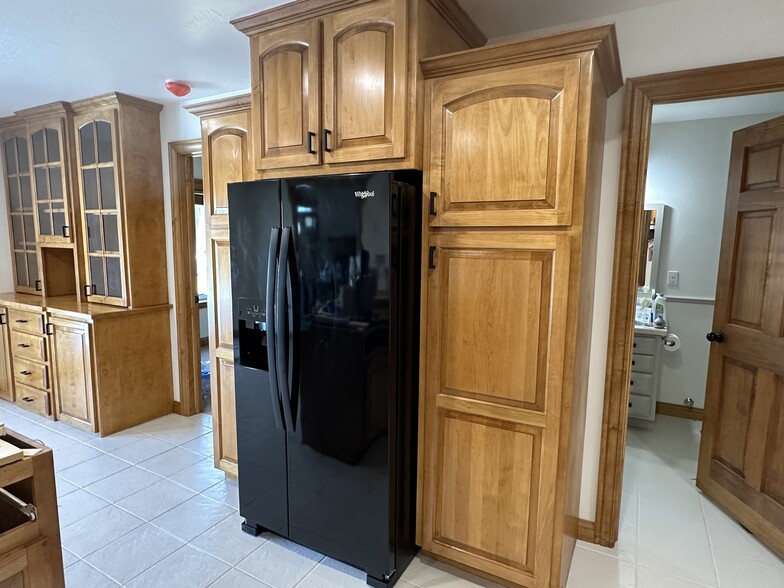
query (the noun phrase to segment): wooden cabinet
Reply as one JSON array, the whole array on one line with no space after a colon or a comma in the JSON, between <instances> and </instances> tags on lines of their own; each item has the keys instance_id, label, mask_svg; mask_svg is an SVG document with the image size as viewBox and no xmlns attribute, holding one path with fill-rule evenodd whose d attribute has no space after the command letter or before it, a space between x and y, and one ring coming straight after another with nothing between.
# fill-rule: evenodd
<instances>
[{"instance_id":1,"label":"wooden cabinet","mask_svg":"<svg viewBox=\"0 0 784 588\"><path fill-rule=\"evenodd\" d=\"M420 168L422 137L419 64L420 58L482 45L485 38L454 0L351 0L332 4L319 0L302 0L233 21L235 26L251 38L253 163L259 177L347 172L373 169Z\"/></svg>"},{"instance_id":2,"label":"wooden cabinet","mask_svg":"<svg viewBox=\"0 0 784 588\"><path fill-rule=\"evenodd\" d=\"M165 304L168 300L159 121L160 105L117 93L73 103L77 145L77 172L81 209L81 233L86 282L82 294L92 302L137 307Z\"/></svg>"},{"instance_id":3,"label":"wooden cabinet","mask_svg":"<svg viewBox=\"0 0 784 588\"><path fill-rule=\"evenodd\" d=\"M542 588L565 586L576 538L595 268L596 234L606 98L622 85L613 27L598 28L463 52L421 62L426 81L425 173L423 226L422 340L420 370L420 449L417 535L424 552L510 585Z\"/></svg>"},{"instance_id":4,"label":"wooden cabinet","mask_svg":"<svg viewBox=\"0 0 784 588\"><path fill-rule=\"evenodd\" d=\"M8 337L10 352L11 377L13 381L14 400L19 407L49 418L52 414L52 390L51 365L48 352L45 317L43 310L37 303L39 299L34 296L28 296L33 305L17 305L7 309Z\"/></svg>"},{"instance_id":5,"label":"wooden cabinet","mask_svg":"<svg viewBox=\"0 0 784 588\"><path fill-rule=\"evenodd\" d=\"M95 431L96 422L94 416L95 395L93 391L92 350L89 325L87 323L53 317L50 320L50 339L54 357L53 368L55 375L56 402L58 419L68 424L79 425Z\"/></svg>"},{"instance_id":6,"label":"wooden cabinet","mask_svg":"<svg viewBox=\"0 0 784 588\"><path fill-rule=\"evenodd\" d=\"M11 373L11 360L10 337L8 325L8 311L6 307L0 305L0 399L7 400L13 402L14 396L13 379Z\"/></svg>"},{"instance_id":7,"label":"wooden cabinet","mask_svg":"<svg viewBox=\"0 0 784 588\"><path fill-rule=\"evenodd\" d=\"M209 342L211 372L210 376L211 402L213 416L214 458L215 465L232 475L237 476L237 448L233 366L234 362L231 275L228 221L228 183L252 180L250 135L251 121L250 95L236 98L211 102L189 107L189 111L201 117L203 154L204 194L207 211L209 290L207 294ZM282 157L288 157L293 152L283 152Z\"/></svg>"}]
</instances>

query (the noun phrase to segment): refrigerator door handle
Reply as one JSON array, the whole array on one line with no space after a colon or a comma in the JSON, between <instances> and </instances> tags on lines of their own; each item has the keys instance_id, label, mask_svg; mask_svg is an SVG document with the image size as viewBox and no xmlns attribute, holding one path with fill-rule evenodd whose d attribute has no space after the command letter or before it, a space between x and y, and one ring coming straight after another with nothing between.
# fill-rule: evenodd
<instances>
[{"instance_id":1,"label":"refrigerator door handle","mask_svg":"<svg viewBox=\"0 0 784 588\"><path fill-rule=\"evenodd\" d=\"M291 407L291 398L288 377L288 359L287 355L288 339L287 329L288 325L288 314L286 310L287 296L287 283L286 276L288 269L288 258L291 241L291 231L290 227L283 227L281 234L281 241L277 272L275 312L276 331L275 344L275 367L277 371L277 378L280 391L284 417L287 430L294 432L294 425Z\"/></svg>"},{"instance_id":2,"label":"refrigerator door handle","mask_svg":"<svg viewBox=\"0 0 784 588\"><path fill-rule=\"evenodd\" d=\"M299 297L299 276L296 259L296 248L294 244L293 230L289 242L290 248L288 252L286 274L288 286L287 291L287 324L291 326L290 333L290 348L291 353L288 365L289 399L293 425L292 432L296 432L298 402L299 398L299 370L300 350L299 346L300 338L300 314L298 305Z\"/></svg>"},{"instance_id":3,"label":"refrigerator door handle","mask_svg":"<svg viewBox=\"0 0 784 588\"><path fill-rule=\"evenodd\" d=\"M276 330L275 302L276 282L276 263L278 255L278 245L280 241L280 228L271 228L268 258L266 292L267 346L267 357L269 369L270 391L274 419L277 428L284 430L283 422L281 414L281 402L278 384L276 364L276 343L277 339Z\"/></svg>"}]
</instances>

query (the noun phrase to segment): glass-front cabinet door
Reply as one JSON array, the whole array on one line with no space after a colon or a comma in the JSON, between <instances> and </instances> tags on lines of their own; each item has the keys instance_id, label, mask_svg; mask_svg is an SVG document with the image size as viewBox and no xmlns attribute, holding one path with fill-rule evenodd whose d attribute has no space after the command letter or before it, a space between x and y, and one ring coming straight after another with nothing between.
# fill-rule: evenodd
<instances>
[{"instance_id":1,"label":"glass-front cabinet door","mask_svg":"<svg viewBox=\"0 0 784 588\"><path fill-rule=\"evenodd\" d=\"M126 305L125 272L123 257L121 207L120 202L117 148L114 130L115 120L113 111L104 119L97 118L78 122L79 182L83 219L83 236L85 251L87 281L83 292L89 301L120 305Z\"/></svg>"},{"instance_id":2,"label":"glass-front cabinet door","mask_svg":"<svg viewBox=\"0 0 784 588\"><path fill-rule=\"evenodd\" d=\"M66 187L66 153L62 120L57 120L31 127L30 137L32 161L32 177L39 242L44 243L70 243L72 239Z\"/></svg>"},{"instance_id":3,"label":"glass-front cabinet door","mask_svg":"<svg viewBox=\"0 0 784 588\"><path fill-rule=\"evenodd\" d=\"M11 220L11 231L12 253L16 287L16 292L37 293L41 291L41 283L39 272L31 178L31 169L27 137L24 128L17 131L9 131L3 137L3 158L5 169L9 216Z\"/></svg>"}]
</instances>

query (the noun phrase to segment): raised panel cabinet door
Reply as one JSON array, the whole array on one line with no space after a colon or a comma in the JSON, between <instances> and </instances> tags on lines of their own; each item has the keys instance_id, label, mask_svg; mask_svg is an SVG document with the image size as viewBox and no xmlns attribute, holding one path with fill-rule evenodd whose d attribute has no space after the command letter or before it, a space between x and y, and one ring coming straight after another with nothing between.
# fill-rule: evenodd
<instances>
[{"instance_id":1,"label":"raised panel cabinet door","mask_svg":"<svg viewBox=\"0 0 784 588\"><path fill-rule=\"evenodd\" d=\"M253 106L254 133L255 163L257 169L262 170L319 165L321 161L320 114L320 67L321 51L320 24L317 18L257 35L251 39L252 62Z\"/></svg>"},{"instance_id":2,"label":"raised panel cabinet door","mask_svg":"<svg viewBox=\"0 0 784 588\"><path fill-rule=\"evenodd\" d=\"M542 64L517 66L498 71L428 81L426 88L426 169L431 171L424 190L432 198L430 226L546 226L571 224L574 193L576 145L578 133L578 99L580 75L580 60L576 58Z\"/></svg>"},{"instance_id":3,"label":"raised panel cabinet door","mask_svg":"<svg viewBox=\"0 0 784 588\"><path fill-rule=\"evenodd\" d=\"M8 324L8 315L6 307L0 307L0 398L13 402L14 400L13 379L11 375L11 359L10 336Z\"/></svg>"},{"instance_id":4,"label":"raised panel cabinet door","mask_svg":"<svg viewBox=\"0 0 784 588\"><path fill-rule=\"evenodd\" d=\"M67 244L72 242L72 232L70 224L70 200L68 171L69 167L68 157L66 121L60 116L35 123L30 125L30 139L32 147L32 167L33 191L35 203L35 212L37 217L38 241L42 243L62 243Z\"/></svg>"},{"instance_id":5,"label":"raised panel cabinet door","mask_svg":"<svg viewBox=\"0 0 784 588\"><path fill-rule=\"evenodd\" d=\"M228 183L252 180L251 149L249 142L250 111L242 111L207 118L202 121L203 166L204 174L204 193L210 229L228 226Z\"/></svg>"},{"instance_id":6,"label":"raised panel cabinet door","mask_svg":"<svg viewBox=\"0 0 784 588\"><path fill-rule=\"evenodd\" d=\"M126 271L123 209L122 203L117 109L108 108L78 116L75 120L78 160L78 184L81 202L82 244L84 251L86 283L81 293L90 302L127 306L127 278Z\"/></svg>"},{"instance_id":7,"label":"raised panel cabinet door","mask_svg":"<svg viewBox=\"0 0 784 588\"><path fill-rule=\"evenodd\" d=\"M425 460L420 464L420 492L422 496L418 534L422 549L522 586L548 586L551 570L560 411L564 363L567 295L569 276L569 243L566 235L480 233L435 234L430 237L430 263L425 284L427 309L424 337L427 361L421 367L424 387L420 401Z\"/></svg>"},{"instance_id":8,"label":"raised panel cabinet door","mask_svg":"<svg viewBox=\"0 0 784 588\"><path fill-rule=\"evenodd\" d=\"M50 338L53 355L53 369L55 381L56 409L56 418L66 423L94 431L98 430L95 419L95 400L93 386L92 360L89 324L52 317L49 322L52 326Z\"/></svg>"},{"instance_id":9,"label":"raised panel cabinet door","mask_svg":"<svg viewBox=\"0 0 784 588\"><path fill-rule=\"evenodd\" d=\"M371 160L401 158L406 155L406 121L409 115L407 88L408 25L406 0L383 0L332 13L324 17L324 116L323 147L325 163L361 162Z\"/></svg>"},{"instance_id":10,"label":"raised panel cabinet door","mask_svg":"<svg viewBox=\"0 0 784 588\"><path fill-rule=\"evenodd\" d=\"M705 405L705 414L697 476L698 487L778 555L784 558L784 116L734 132L733 137L712 331Z\"/></svg>"}]
</instances>

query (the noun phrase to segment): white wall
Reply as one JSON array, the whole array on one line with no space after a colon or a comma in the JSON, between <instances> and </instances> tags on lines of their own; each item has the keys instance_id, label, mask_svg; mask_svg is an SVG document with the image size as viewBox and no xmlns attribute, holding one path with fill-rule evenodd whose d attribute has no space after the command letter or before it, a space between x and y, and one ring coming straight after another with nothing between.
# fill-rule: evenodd
<instances>
[{"instance_id":1,"label":"white wall","mask_svg":"<svg viewBox=\"0 0 784 588\"><path fill-rule=\"evenodd\" d=\"M784 55L784 37L781 24L784 20L784 3L779 0L681 0L591 20L564 23L556 27L495 40L495 42L594 24L615 22L624 76L629 77ZM600 218L597 273L588 404L580 513L581 518L594 521L601 431L609 308L612 273L612 257L619 174L623 109L623 91L610 98L608 108Z\"/></svg>"},{"instance_id":2,"label":"white wall","mask_svg":"<svg viewBox=\"0 0 784 588\"><path fill-rule=\"evenodd\" d=\"M712 325L713 305L671 300L671 297L714 299L717 276L732 134L736 130L778 116L770 114L719 118L652 125L645 204L665 204L670 206L663 233L658 276L656 280L657 290L669 298L667 305L669 330L679 336L682 342L681 350L662 354L659 370L659 401L681 404L687 396L693 398L696 407L703 408L710 346L705 337ZM666 286L668 270L680 271L678 286Z\"/></svg>"},{"instance_id":3,"label":"white wall","mask_svg":"<svg viewBox=\"0 0 784 588\"><path fill-rule=\"evenodd\" d=\"M206 307L199 309L199 330L201 339L207 338L209 334L208 323L208 311Z\"/></svg>"}]
</instances>

